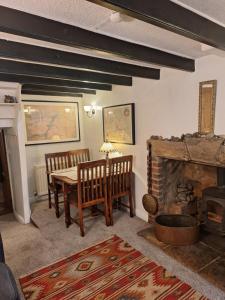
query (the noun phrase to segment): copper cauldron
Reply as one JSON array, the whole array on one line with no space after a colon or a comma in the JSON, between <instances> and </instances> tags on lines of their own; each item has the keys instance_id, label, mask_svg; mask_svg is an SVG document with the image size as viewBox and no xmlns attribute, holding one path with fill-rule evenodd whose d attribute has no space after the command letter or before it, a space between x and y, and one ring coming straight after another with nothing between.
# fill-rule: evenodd
<instances>
[{"instance_id":1,"label":"copper cauldron","mask_svg":"<svg viewBox=\"0 0 225 300\"><path fill-rule=\"evenodd\" d=\"M160 215L155 218L155 226L154 228L157 239L167 244L170 244L178 246L190 245L198 241L199 237L199 226L197 220L193 217L189 215L179 215L181 214L174 215Z\"/></svg>"}]
</instances>

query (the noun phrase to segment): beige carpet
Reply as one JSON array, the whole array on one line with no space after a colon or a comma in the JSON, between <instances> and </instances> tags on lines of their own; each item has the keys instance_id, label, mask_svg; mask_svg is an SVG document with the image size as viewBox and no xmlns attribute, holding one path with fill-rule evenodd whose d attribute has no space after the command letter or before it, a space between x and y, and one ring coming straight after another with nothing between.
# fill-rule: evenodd
<instances>
[{"instance_id":1,"label":"beige carpet","mask_svg":"<svg viewBox=\"0 0 225 300\"><path fill-rule=\"evenodd\" d=\"M225 300L225 294L209 283L168 256L160 250L135 234L140 230L150 226L138 218L130 218L127 213L118 211L115 214L115 223L113 227L106 227L102 216L85 222L86 235L82 238L79 234L79 227L75 224L71 225L67 230L64 224L64 214L57 220L54 213L54 209L50 210L47 207L47 202L43 201L34 205L32 211L32 217L39 228L34 227L32 224L26 225L22 225L17 222L12 215L8 215L0 217L0 227L5 247L6 259L16 277L32 272L36 269L42 267L68 255L106 239L115 234L126 240L145 255L150 257L173 273L178 277L209 298L213 300Z\"/></svg>"}]
</instances>

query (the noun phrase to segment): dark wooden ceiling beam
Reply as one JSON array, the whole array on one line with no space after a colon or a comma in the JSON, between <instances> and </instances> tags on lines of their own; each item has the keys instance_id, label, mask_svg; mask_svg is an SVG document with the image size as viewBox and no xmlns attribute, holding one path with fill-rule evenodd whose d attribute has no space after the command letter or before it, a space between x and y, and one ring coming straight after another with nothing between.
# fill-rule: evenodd
<instances>
[{"instance_id":1,"label":"dark wooden ceiling beam","mask_svg":"<svg viewBox=\"0 0 225 300\"><path fill-rule=\"evenodd\" d=\"M112 73L122 75L133 76L151 79L160 79L160 70L155 68L145 67L124 63L109 60L73 53L42 47L9 41L4 40L0 40L0 57L17 59L40 62L51 64L61 65L90 70L99 71L107 73Z\"/></svg>"},{"instance_id":2,"label":"dark wooden ceiling beam","mask_svg":"<svg viewBox=\"0 0 225 300\"><path fill-rule=\"evenodd\" d=\"M92 1L88 0L88 1L96 3L100 5L123 13L143 21L160 27L187 37L223 50L225 50L225 28L204 17L173 2L168 0L144 0L140 1L132 0L96 0Z\"/></svg>"},{"instance_id":3,"label":"dark wooden ceiling beam","mask_svg":"<svg viewBox=\"0 0 225 300\"><path fill-rule=\"evenodd\" d=\"M194 60L169 53L156 49L125 41L90 31L77 27L23 12L2 6L0 6L0 31L11 33L40 40L44 40L49 42L71 46L98 50L113 54L130 59L152 63L163 66L175 68L187 71L195 71L195 64ZM138 1L137 2L142 3L142 1Z\"/></svg>"},{"instance_id":4,"label":"dark wooden ceiling beam","mask_svg":"<svg viewBox=\"0 0 225 300\"><path fill-rule=\"evenodd\" d=\"M37 90L48 91L61 92L76 93L74 94L80 93L96 95L96 91L95 90L85 89L74 88L66 87L53 86L43 85L25 84L22 86L22 90Z\"/></svg>"},{"instance_id":5,"label":"dark wooden ceiling beam","mask_svg":"<svg viewBox=\"0 0 225 300\"><path fill-rule=\"evenodd\" d=\"M22 96L23 94L26 95L40 95L53 96L57 96L64 97L62 96L77 97L81 98L84 96L81 94L77 94L62 92L47 91L31 90L22 90L21 92Z\"/></svg>"},{"instance_id":6,"label":"dark wooden ceiling beam","mask_svg":"<svg viewBox=\"0 0 225 300\"><path fill-rule=\"evenodd\" d=\"M88 89L101 90L112 91L112 86L107 84L102 84L87 82L73 81L69 80L65 80L50 78L40 77L36 77L25 75L12 74L0 73L0 81L13 82L17 82L23 85L24 84L44 85L51 86L69 87L72 88L83 88Z\"/></svg>"},{"instance_id":7,"label":"dark wooden ceiling beam","mask_svg":"<svg viewBox=\"0 0 225 300\"><path fill-rule=\"evenodd\" d=\"M45 65L36 64L20 62L11 60L0 59L0 73L19 74L24 75L28 75L44 77L56 78L63 79L100 83L104 83L120 85L131 86L132 84L132 77L121 76L108 74L104 73L91 72L80 70L56 67Z\"/></svg>"}]
</instances>

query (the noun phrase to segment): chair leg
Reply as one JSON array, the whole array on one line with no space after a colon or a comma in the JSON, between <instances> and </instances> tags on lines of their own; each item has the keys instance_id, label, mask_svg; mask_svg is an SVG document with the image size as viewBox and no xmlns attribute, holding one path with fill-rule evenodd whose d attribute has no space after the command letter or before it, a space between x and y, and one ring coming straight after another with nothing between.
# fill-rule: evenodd
<instances>
[{"instance_id":1,"label":"chair leg","mask_svg":"<svg viewBox=\"0 0 225 300\"><path fill-rule=\"evenodd\" d=\"M65 220L66 228L68 228L71 224L71 220L70 207L70 203L67 199L66 202L64 198L64 204L65 216Z\"/></svg>"},{"instance_id":2,"label":"chair leg","mask_svg":"<svg viewBox=\"0 0 225 300\"><path fill-rule=\"evenodd\" d=\"M111 199L110 198L108 207L109 213L109 215L110 225L113 226L113 200Z\"/></svg>"},{"instance_id":3,"label":"chair leg","mask_svg":"<svg viewBox=\"0 0 225 300\"><path fill-rule=\"evenodd\" d=\"M84 227L83 216L83 212L82 208L79 208L79 220L80 230L80 234L83 238L85 234L84 231Z\"/></svg>"},{"instance_id":4,"label":"chair leg","mask_svg":"<svg viewBox=\"0 0 225 300\"><path fill-rule=\"evenodd\" d=\"M53 208L52 207L51 198L51 192L49 188L48 190L48 195L49 209Z\"/></svg>"},{"instance_id":5,"label":"chair leg","mask_svg":"<svg viewBox=\"0 0 225 300\"><path fill-rule=\"evenodd\" d=\"M130 217L134 217L134 209L132 196L132 192L130 190L129 194L128 198L129 197L130 214Z\"/></svg>"},{"instance_id":6,"label":"chair leg","mask_svg":"<svg viewBox=\"0 0 225 300\"><path fill-rule=\"evenodd\" d=\"M70 206L70 198L69 196L70 192L67 184L64 184L63 187L63 198L64 206L65 216L65 220L66 228L67 228L71 225L71 221Z\"/></svg>"},{"instance_id":7,"label":"chair leg","mask_svg":"<svg viewBox=\"0 0 225 300\"><path fill-rule=\"evenodd\" d=\"M106 223L106 226L109 226L111 223L110 213L108 203L109 202L105 201L104 210L105 219Z\"/></svg>"},{"instance_id":8,"label":"chair leg","mask_svg":"<svg viewBox=\"0 0 225 300\"><path fill-rule=\"evenodd\" d=\"M56 217L59 218L60 217L59 210L59 206L58 195L58 191L56 191L58 190L54 191L54 195L55 205L55 209Z\"/></svg>"},{"instance_id":9,"label":"chair leg","mask_svg":"<svg viewBox=\"0 0 225 300\"><path fill-rule=\"evenodd\" d=\"M122 207L121 202L121 198L120 196L117 200L117 206L118 210L121 210Z\"/></svg>"}]
</instances>

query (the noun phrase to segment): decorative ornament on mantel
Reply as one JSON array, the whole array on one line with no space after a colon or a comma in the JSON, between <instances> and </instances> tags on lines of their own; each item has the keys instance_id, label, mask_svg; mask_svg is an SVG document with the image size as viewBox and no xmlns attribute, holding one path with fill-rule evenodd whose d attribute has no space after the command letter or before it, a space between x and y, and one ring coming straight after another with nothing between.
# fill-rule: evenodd
<instances>
[{"instance_id":1,"label":"decorative ornament on mantel","mask_svg":"<svg viewBox=\"0 0 225 300\"><path fill-rule=\"evenodd\" d=\"M18 103L17 98L15 96L5 95L4 98L4 103Z\"/></svg>"}]
</instances>

